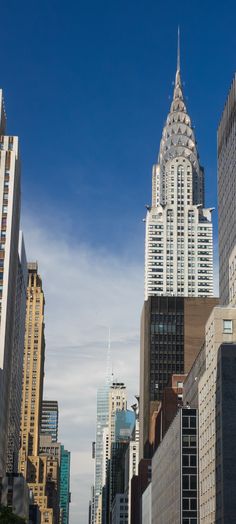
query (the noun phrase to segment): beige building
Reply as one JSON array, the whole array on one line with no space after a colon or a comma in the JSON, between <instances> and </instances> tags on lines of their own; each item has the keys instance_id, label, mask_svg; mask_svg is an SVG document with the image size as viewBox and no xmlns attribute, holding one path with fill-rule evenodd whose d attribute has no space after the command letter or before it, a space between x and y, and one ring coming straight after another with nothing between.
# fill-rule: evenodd
<instances>
[{"instance_id":1,"label":"beige building","mask_svg":"<svg viewBox=\"0 0 236 524\"><path fill-rule=\"evenodd\" d=\"M45 347L44 328L44 307L45 303L41 277L39 276L37 263L28 263L28 279L26 313L25 342L23 371L21 417L21 445L19 463L20 472L24 475L30 489L33 493L35 501L38 505L41 513L41 524L58 524L59 520L59 470L60 452L56 444L52 446L51 439L42 436L40 441L40 426L42 405L43 389Z\"/></svg>"},{"instance_id":2,"label":"beige building","mask_svg":"<svg viewBox=\"0 0 236 524\"><path fill-rule=\"evenodd\" d=\"M22 398L21 413L21 433L20 470L24 475L28 456L37 456L39 451L39 438L43 389L44 363L45 346L44 331L44 295L42 287L42 281L38 273L37 263L29 263L28 268L29 274L28 278L27 301L25 339L25 345L23 371Z\"/></svg>"},{"instance_id":3,"label":"beige building","mask_svg":"<svg viewBox=\"0 0 236 524\"><path fill-rule=\"evenodd\" d=\"M48 456L32 456L28 457L26 471L26 478L29 488L33 493L35 503L39 506L41 515L41 524L53 524L58 522L54 520L53 507L49 507L48 494Z\"/></svg>"},{"instance_id":4,"label":"beige building","mask_svg":"<svg viewBox=\"0 0 236 524\"><path fill-rule=\"evenodd\" d=\"M108 423L109 441L109 459L111 452L111 445L115 440L115 415L116 411L125 410L127 409L127 398L126 387L124 383L115 382L114 381L110 387L109 396L109 419Z\"/></svg>"},{"instance_id":5,"label":"beige building","mask_svg":"<svg viewBox=\"0 0 236 524\"><path fill-rule=\"evenodd\" d=\"M212 312L206 324L206 337L205 342L206 348L206 369L199 381L198 389L199 399L199 477L200 491L199 495L200 517L201 524L215 524L217 499L216 472L217 467L216 458L217 456L218 468L220 464L220 456L219 451L221 443L217 441L216 429L217 425L217 370L218 352L222 343L236 343L236 308L229 306L223 307L215 307Z\"/></svg>"}]
</instances>

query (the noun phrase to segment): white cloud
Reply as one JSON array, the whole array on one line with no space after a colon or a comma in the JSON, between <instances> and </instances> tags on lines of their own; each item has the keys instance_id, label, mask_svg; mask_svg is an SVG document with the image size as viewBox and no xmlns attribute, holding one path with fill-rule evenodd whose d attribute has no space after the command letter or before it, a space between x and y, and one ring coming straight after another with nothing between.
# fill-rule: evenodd
<instances>
[{"instance_id":1,"label":"white cloud","mask_svg":"<svg viewBox=\"0 0 236 524\"><path fill-rule=\"evenodd\" d=\"M89 246L75 242L71 236L62 232L62 221L50 220L48 216L40 224L32 214L24 218L24 228L28 260L38 260L39 270L42 277L46 301L45 313L46 335L45 388L45 398L58 400L60 409L59 436L62 443L72 452L71 481L72 498L70 524L87 524L88 506L91 485L93 481L93 462L91 458L91 443L95 438L96 412L96 391L104 379L106 368L106 350L109 326L111 330L112 352L114 375L126 383L131 400L138 391L139 363L139 335L140 317L143 300L143 261L134 259L131 245L128 253L112 254L104 249L96 250ZM217 295L218 267L215 263L214 270L215 291Z\"/></svg>"},{"instance_id":2,"label":"white cloud","mask_svg":"<svg viewBox=\"0 0 236 524\"><path fill-rule=\"evenodd\" d=\"M24 230L28 260L38 260L39 271L42 276L46 302L45 311L46 337L45 386L45 398L58 399L60 408L59 436L62 443L72 452L71 483L72 499L70 524L87 524L88 506L91 485L93 481L93 463L91 457L91 443L95 438L96 410L96 390L104 380L106 368L106 349L109 326L111 331L113 369L115 376L126 383L131 398L138 392L139 360L139 332L140 316L143 298L143 262L131 258L128 253L112 254L103 249L95 250L90 246L74 243L70 235L62 234L62 224L53 222L46 217L44 221L37 222L36 216L31 215L24 218Z\"/></svg>"}]
</instances>

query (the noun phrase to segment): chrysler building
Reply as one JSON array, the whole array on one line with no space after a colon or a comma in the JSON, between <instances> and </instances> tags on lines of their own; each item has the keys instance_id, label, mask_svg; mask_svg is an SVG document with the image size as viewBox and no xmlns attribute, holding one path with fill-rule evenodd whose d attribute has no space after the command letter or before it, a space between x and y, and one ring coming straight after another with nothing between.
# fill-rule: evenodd
<instances>
[{"instance_id":1,"label":"chrysler building","mask_svg":"<svg viewBox=\"0 0 236 524\"><path fill-rule=\"evenodd\" d=\"M152 180L152 205L147 208L145 248L145 301L151 295L204 297L213 295L213 251L212 208L204 208L204 171L199 162L199 158L194 131L184 100L180 69L180 48L178 39L177 69L176 73L173 98L168 116L162 133L158 161L153 167Z\"/></svg>"}]
</instances>

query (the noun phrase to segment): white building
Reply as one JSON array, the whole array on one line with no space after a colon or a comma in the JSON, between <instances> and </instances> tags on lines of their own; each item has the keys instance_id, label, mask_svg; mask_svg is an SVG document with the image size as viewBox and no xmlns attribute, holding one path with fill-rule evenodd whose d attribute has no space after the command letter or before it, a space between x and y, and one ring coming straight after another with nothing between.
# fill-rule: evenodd
<instances>
[{"instance_id":1,"label":"white building","mask_svg":"<svg viewBox=\"0 0 236 524\"><path fill-rule=\"evenodd\" d=\"M194 132L184 99L180 71L179 51L173 99L170 110L163 130L159 153L158 162L153 168L152 181L152 207L147 207L145 249L145 301L149 296L158 295L204 297L213 295L213 251L211 209L204 209L204 171L200 164Z\"/></svg>"},{"instance_id":2,"label":"white building","mask_svg":"<svg viewBox=\"0 0 236 524\"><path fill-rule=\"evenodd\" d=\"M1 238L0 241L0 476L4 475L6 464L6 452L9 414L9 402L10 396L9 391L10 385L12 358L14 339L14 322L17 280L18 258L19 227L20 213L20 169L18 137L8 136L5 135L5 124L6 120L4 108L3 93L0 89L0 229Z\"/></svg>"}]
</instances>

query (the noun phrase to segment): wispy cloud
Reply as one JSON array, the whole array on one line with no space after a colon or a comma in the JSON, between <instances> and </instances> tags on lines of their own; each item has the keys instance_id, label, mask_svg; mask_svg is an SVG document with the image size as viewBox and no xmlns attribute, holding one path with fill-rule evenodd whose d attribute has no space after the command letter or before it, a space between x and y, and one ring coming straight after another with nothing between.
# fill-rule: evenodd
<instances>
[{"instance_id":1,"label":"wispy cloud","mask_svg":"<svg viewBox=\"0 0 236 524\"><path fill-rule=\"evenodd\" d=\"M46 302L45 311L46 339L45 386L45 398L58 399L60 409L59 436L64 445L72 451L72 485L71 524L87 524L88 502L90 495L90 486L93 481L93 463L91 457L91 443L95 438L96 410L96 397L97 389L104 379L105 373L108 326L111 330L112 356L114 375L126 382L131 397L138 392L139 360L139 330L140 316L143 298L143 262L130 257L130 252L113 254L104 249L96 250L84 244L74 243L71 235L63 234L63 223L47 217L44 222L40 221L32 213L23 220L28 259L38 260L40 274L42 275Z\"/></svg>"},{"instance_id":2,"label":"wispy cloud","mask_svg":"<svg viewBox=\"0 0 236 524\"><path fill-rule=\"evenodd\" d=\"M45 313L46 335L45 397L58 400L60 409L59 438L72 453L71 482L72 499L70 524L87 524L88 502L90 495L90 486L93 481L93 462L91 458L91 443L95 438L96 412L96 396L97 390L104 380L106 364L106 351L109 326L111 330L113 371L116 377L126 382L131 399L138 391L139 363L139 334L140 316L143 299L143 260L136 261L130 245L129 252L113 254L104 249L94 249L90 246L73 241L72 235L63 231L62 222L54 216L52 221L47 217L39 222L32 213L24 218L24 227L28 259L37 260L42 278L46 301ZM215 294L218 289L218 266L215 262L214 271Z\"/></svg>"}]
</instances>

